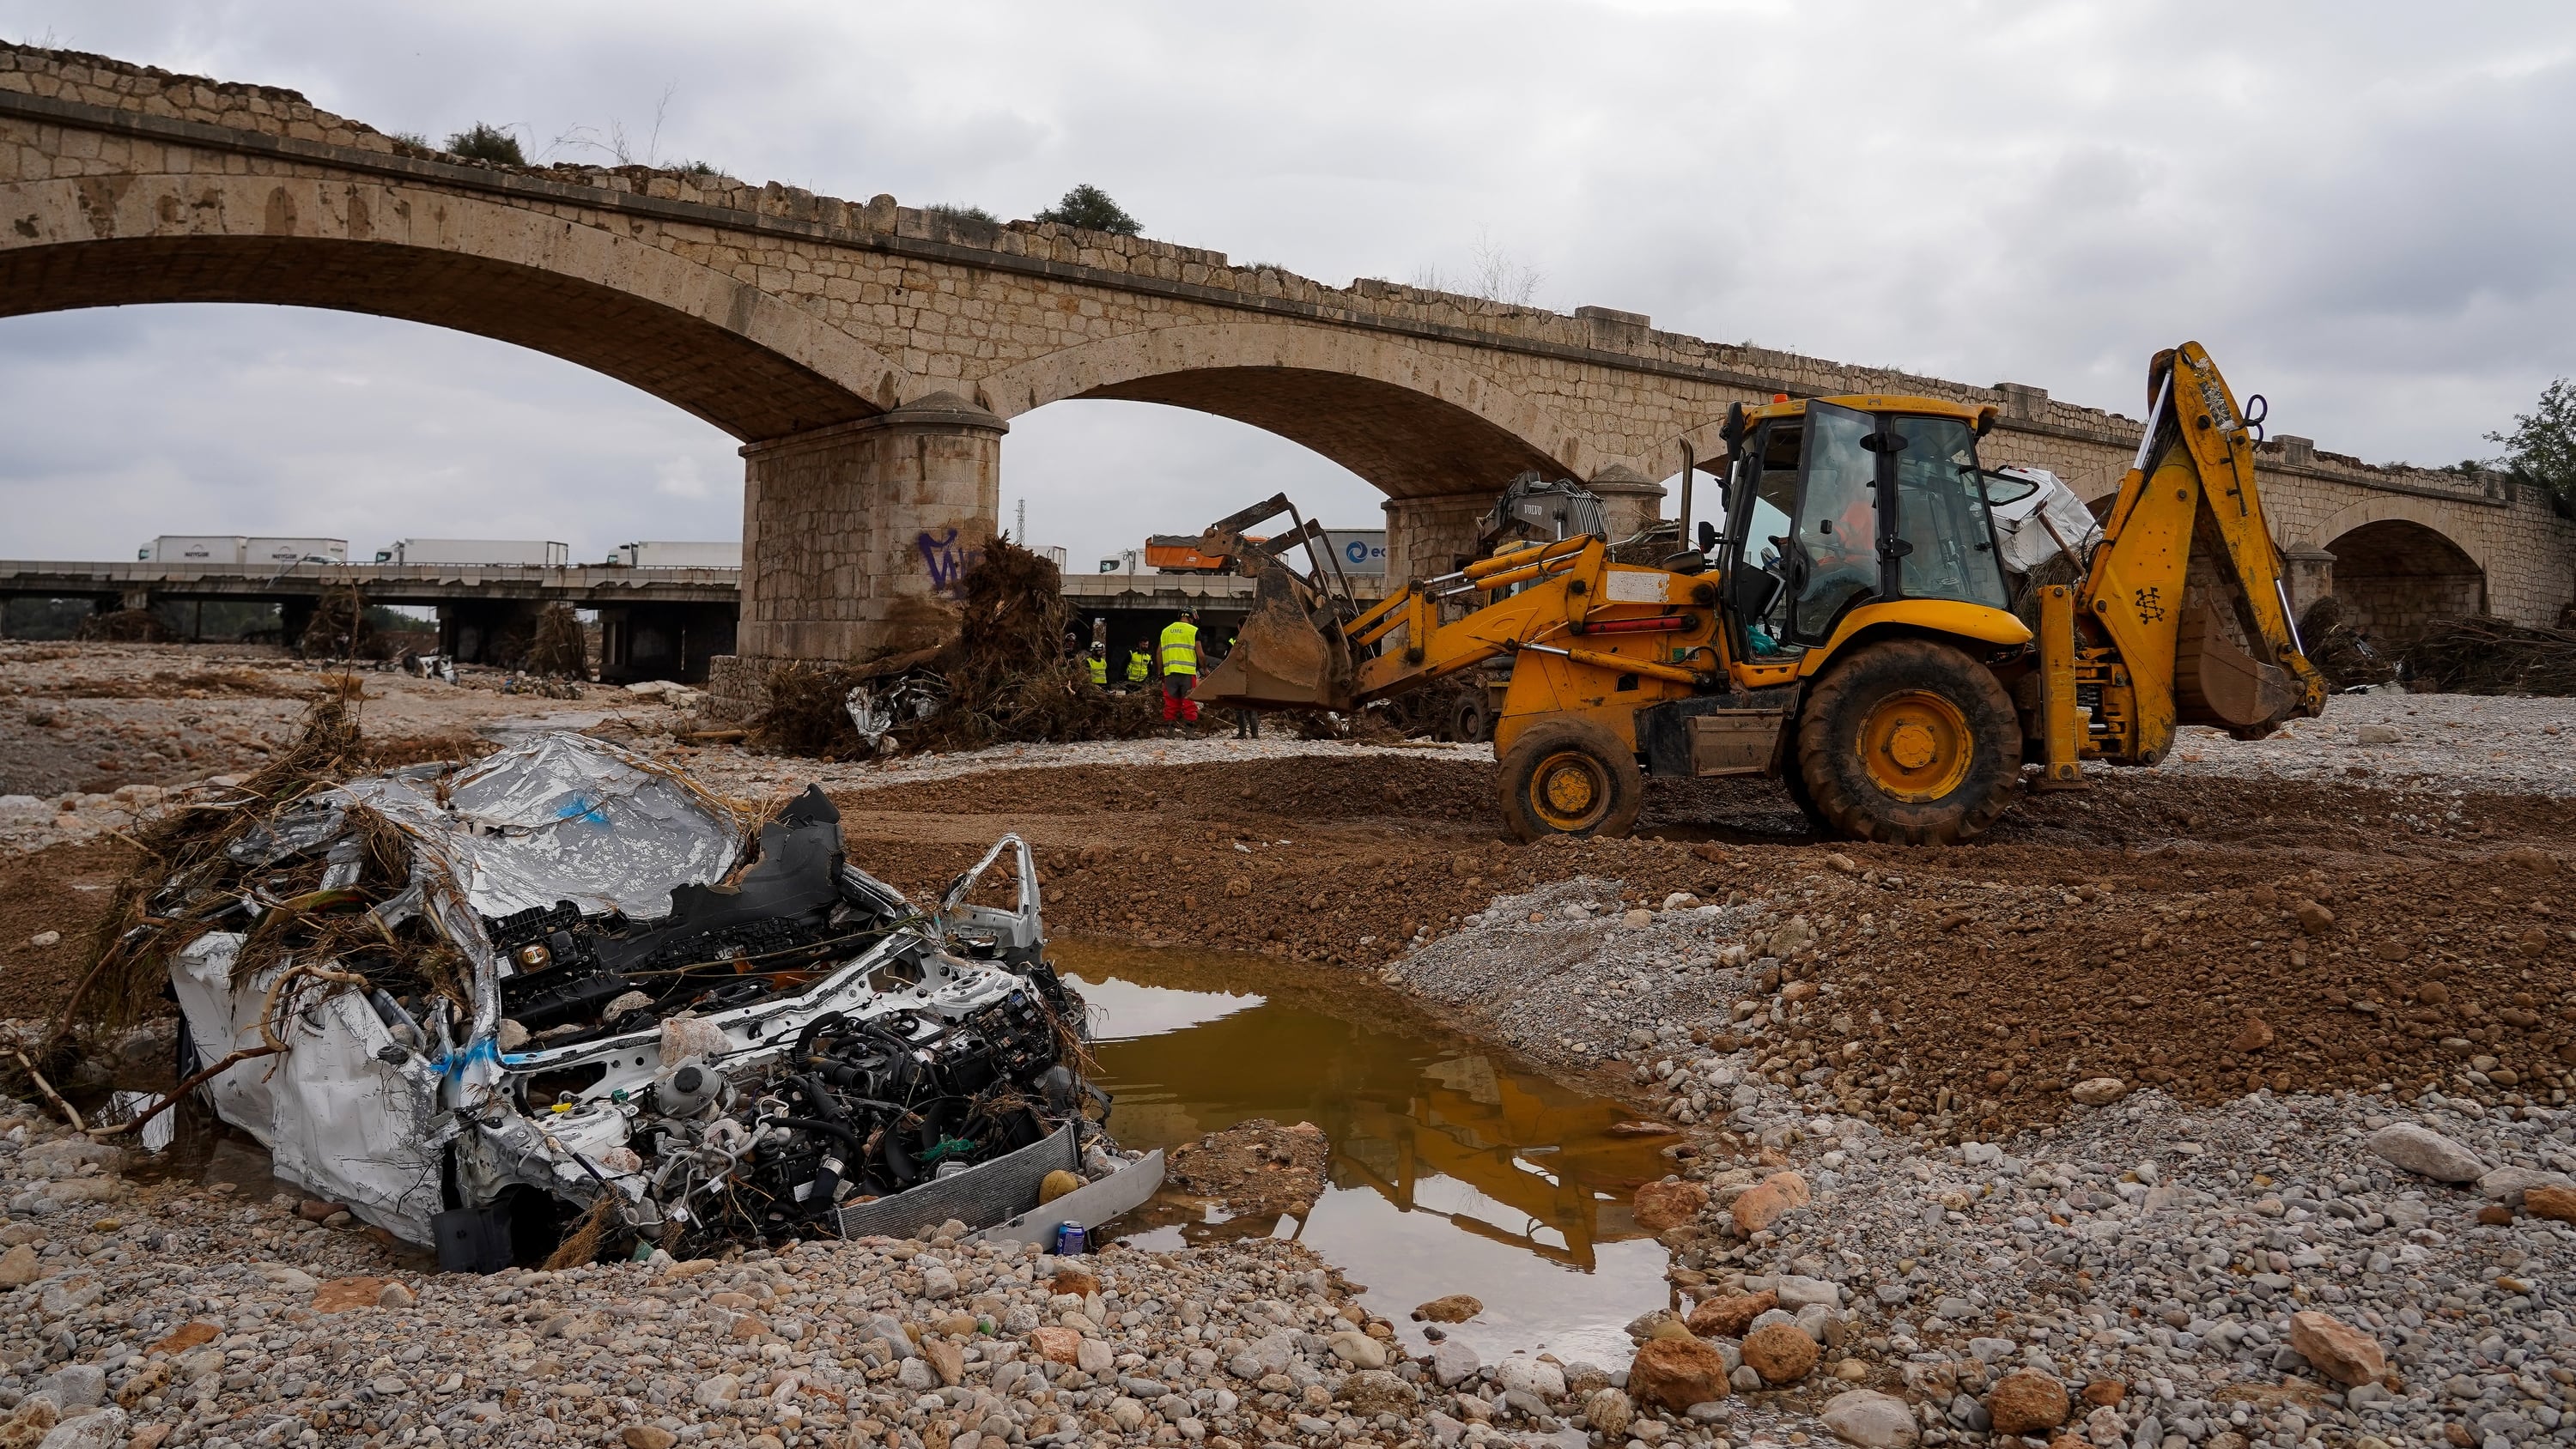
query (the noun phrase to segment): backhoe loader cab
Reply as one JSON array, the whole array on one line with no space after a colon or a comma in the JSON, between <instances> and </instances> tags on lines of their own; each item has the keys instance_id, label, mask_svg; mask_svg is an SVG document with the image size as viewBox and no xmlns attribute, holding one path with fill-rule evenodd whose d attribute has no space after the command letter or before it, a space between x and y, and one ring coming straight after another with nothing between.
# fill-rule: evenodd
<instances>
[{"instance_id":1,"label":"backhoe loader cab","mask_svg":"<svg viewBox=\"0 0 2576 1449\"><path fill-rule=\"evenodd\" d=\"M1852 608L1880 601L1932 598L2004 611L2010 604L1974 444L1993 418L1993 408L1969 408L1928 399L1858 397L1773 404L1748 414L1727 493L1728 532L1720 561L1738 655L1779 660L1825 644Z\"/></svg>"}]
</instances>

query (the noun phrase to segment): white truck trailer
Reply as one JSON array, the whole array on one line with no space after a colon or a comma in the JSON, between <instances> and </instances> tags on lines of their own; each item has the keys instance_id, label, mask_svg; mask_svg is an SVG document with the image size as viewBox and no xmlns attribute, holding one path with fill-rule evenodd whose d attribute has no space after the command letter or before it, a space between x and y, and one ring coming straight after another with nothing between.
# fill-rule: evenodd
<instances>
[{"instance_id":1,"label":"white truck trailer","mask_svg":"<svg viewBox=\"0 0 2576 1449\"><path fill-rule=\"evenodd\" d=\"M647 568L713 568L738 569L741 565L741 542L736 541L640 541L621 544L612 550L606 561L611 566Z\"/></svg>"},{"instance_id":2,"label":"white truck trailer","mask_svg":"<svg viewBox=\"0 0 2576 1449\"><path fill-rule=\"evenodd\" d=\"M409 564L561 567L569 563L568 545L561 541L411 538L398 540L374 556L377 563Z\"/></svg>"},{"instance_id":3,"label":"white truck trailer","mask_svg":"<svg viewBox=\"0 0 2576 1449\"><path fill-rule=\"evenodd\" d=\"M288 565L300 563L322 563L345 564L349 555L346 539L315 537L253 537L244 540L243 561L251 565Z\"/></svg>"},{"instance_id":4,"label":"white truck trailer","mask_svg":"<svg viewBox=\"0 0 2576 1449\"><path fill-rule=\"evenodd\" d=\"M238 565L244 562L247 539L242 536L207 535L162 535L139 547L137 561L170 563L175 562Z\"/></svg>"}]
</instances>

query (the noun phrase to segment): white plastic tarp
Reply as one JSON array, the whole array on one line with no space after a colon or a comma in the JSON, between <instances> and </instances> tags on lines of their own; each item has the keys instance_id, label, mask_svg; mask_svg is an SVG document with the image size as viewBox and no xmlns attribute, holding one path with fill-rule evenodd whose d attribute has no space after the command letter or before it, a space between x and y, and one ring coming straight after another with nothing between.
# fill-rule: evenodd
<instances>
[{"instance_id":1,"label":"white plastic tarp","mask_svg":"<svg viewBox=\"0 0 2576 1449\"><path fill-rule=\"evenodd\" d=\"M488 918L572 900L586 915L617 909L638 920L668 916L675 886L719 881L739 862L741 831L728 812L669 772L605 742L572 733L553 733L497 753L449 777L445 803L429 792L430 781L396 776L352 782L346 789L416 837L462 886L469 905Z\"/></svg>"},{"instance_id":2,"label":"white plastic tarp","mask_svg":"<svg viewBox=\"0 0 2576 1449\"><path fill-rule=\"evenodd\" d=\"M2023 466L1996 470L2005 475L2031 479L2041 486L2031 498L1997 511L1995 521L2005 568L2015 575L2026 575L2059 553L2073 548L2080 562L2101 538L2101 529L2087 505L2062 480L2047 470Z\"/></svg>"}]
</instances>

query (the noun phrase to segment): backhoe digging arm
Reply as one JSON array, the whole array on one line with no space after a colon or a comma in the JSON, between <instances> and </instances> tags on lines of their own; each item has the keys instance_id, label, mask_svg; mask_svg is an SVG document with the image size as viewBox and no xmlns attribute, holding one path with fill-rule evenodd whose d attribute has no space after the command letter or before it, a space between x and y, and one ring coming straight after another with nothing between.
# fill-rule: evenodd
<instances>
[{"instance_id":1,"label":"backhoe digging arm","mask_svg":"<svg viewBox=\"0 0 2576 1449\"><path fill-rule=\"evenodd\" d=\"M2053 779L2073 765L2059 756L2069 748L2124 763L2153 764L2166 756L2179 723L2212 723L2249 736L2267 733L2286 718L2321 713L2327 686L2304 656L2290 616L2282 562L2266 526L2255 470L2253 427L2199 343L2157 354L2149 372L2153 404L2137 459L2123 480L2086 576L2075 592L2071 633L2043 630L2043 669L2099 696L2099 719L2078 730L2055 718L2061 690L2049 689L2048 766ZM2212 606L2222 600L2251 650L2239 645ZM2192 560L2196 542L2205 562L2196 593Z\"/></svg>"}]
</instances>

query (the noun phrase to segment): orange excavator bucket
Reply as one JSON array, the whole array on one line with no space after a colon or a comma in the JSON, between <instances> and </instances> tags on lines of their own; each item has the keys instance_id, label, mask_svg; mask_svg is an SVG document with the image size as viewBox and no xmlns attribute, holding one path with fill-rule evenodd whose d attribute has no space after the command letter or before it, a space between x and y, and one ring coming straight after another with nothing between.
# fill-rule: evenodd
<instances>
[{"instance_id":1,"label":"orange excavator bucket","mask_svg":"<svg viewBox=\"0 0 2576 1449\"><path fill-rule=\"evenodd\" d=\"M1252 607L1229 655L1200 681L1192 697L1208 706L1346 711L1352 707L1354 672L1347 642L1329 606L1285 568L1272 562L1257 573Z\"/></svg>"}]
</instances>

